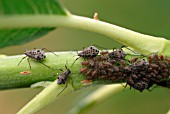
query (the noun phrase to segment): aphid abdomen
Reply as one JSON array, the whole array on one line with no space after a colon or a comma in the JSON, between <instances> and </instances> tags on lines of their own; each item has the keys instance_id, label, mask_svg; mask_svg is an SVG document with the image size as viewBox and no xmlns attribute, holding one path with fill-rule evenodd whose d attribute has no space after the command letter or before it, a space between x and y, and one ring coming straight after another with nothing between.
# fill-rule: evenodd
<instances>
[{"instance_id":1,"label":"aphid abdomen","mask_svg":"<svg viewBox=\"0 0 170 114\"><path fill-rule=\"evenodd\" d=\"M58 76L58 79L57 83L58 85L63 84L65 84L66 80L67 82L68 77L71 73L72 72L68 69L62 73Z\"/></svg>"}]
</instances>

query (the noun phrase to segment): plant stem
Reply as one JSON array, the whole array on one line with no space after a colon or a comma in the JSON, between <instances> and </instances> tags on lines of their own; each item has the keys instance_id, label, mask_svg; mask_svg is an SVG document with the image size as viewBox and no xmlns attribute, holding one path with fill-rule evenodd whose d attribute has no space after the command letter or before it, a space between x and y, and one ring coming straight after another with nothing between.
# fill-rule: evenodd
<instances>
[{"instance_id":1,"label":"plant stem","mask_svg":"<svg viewBox=\"0 0 170 114\"><path fill-rule=\"evenodd\" d=\"M33 114L37 112L44 107L48 105L54 101L58 98L60 98L56 96L61 92L65 85L58 85L57 86L56 81L55 81L46 88L42 91L34 98L27 104L18 112L16 113L19 114ZM70 93L70 92L74 90L72 86L70 85L66 86L68 87L59 95L63 96Z\"/></svg>"},{"instance_id":2,"label":"plant stem","mask_svg":"<svg viewBox=\"0 0 170 114\"><path fill-rule=\"evenodd\" d=\"M73 81L76 83L76 87L80 88L81 86L80 84L79 86L81 79L82 81L85 77L80 74L79 71L81 63L80 65L81 58L74 64L72 68L70 68L71 65L76 58L77 57L72 57L76 54L70 54L70 52L57 52L56 54L59 56L55 56L55 55L51 53L47 53L47 58L43 61L42 62L47 65L54 69L58 69L59 70L52 70L36 61L30 59L30 63L32 68L30 69L28 64L27 59L23 60L21 64L17 66L17 65L22 58L24 57L23 55L13 56L8 57L0 58L0 89L6 89L17 88L30 87L30 85L38 82L48 80L52 80L56 79L56 77L50 78L52 76L57 73L60 74L61 72L59 69L61 69L65 70L65 63L70 70L71 69L73 75L72 75L76 81ZM28 74L24 74L23 72L27 73ZM67 64L66 63L66 61L68 61Z\"/></svg>"},{"instance_id":3,"label":"plant stem","mask_svg":"<svg viewBox=\"0 0 170 114\"><path fill-rule=\"evenodd\" d=\"M167 56L170 56L170 53L165 52L170 48L169 41L163 38L154 37L152 36L146 35L129 30L115 25L100 21L84 17L72 15L66 16L43 15L42 15L25 15L21 16L5 16L0 18L0 29L5 29L20 28L24 28L43 27L66 27L80 29L86 30L102 34L112 38L117 41L127 46L134 48L134 49L142 54L148 54L156 52L159 52Z\"/></svg>"}]
</instances>

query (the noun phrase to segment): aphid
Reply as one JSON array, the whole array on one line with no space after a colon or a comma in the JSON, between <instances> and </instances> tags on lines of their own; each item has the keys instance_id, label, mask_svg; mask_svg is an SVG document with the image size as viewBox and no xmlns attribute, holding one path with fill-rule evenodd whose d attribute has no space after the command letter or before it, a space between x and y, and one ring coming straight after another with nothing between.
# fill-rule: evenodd
<instances>
[{"instance_id":1,"label":"aphid","mask_svg":"<svg viewBox=\"0 0 170 114\"><path fill-rule=\"evenodd\" d=\"M133 89L134 88L140 91L141 92L145 89L149 88L148 87L148 84L146 82L142 81L136 83L133 85Z\"/></svg>"},{"instance_id":2,"label":"aphid","mask_svg":"<svg viewBox=\"0 0 170 114\"><path fill-rule=\"evenodd\" d=\"M166 58L166 60L169 64L170 62L170 58Z\"/></svg>"},{"instance_id":3,"label":"aphid","mask_svg":"<svg viewBox=\"0 0 170 114\"><path fill-rule=\"evenodd\" d=\"M80 82L84 85L89 85L93 83L92 80L89 80L87 79Z\"/></svg>"},{"instance_id":4,"label":"aphid","mask_svg":"<svg viewBox=\"0 0 170 114\"><path fill-rule=\"evenodd\" d=\"M98 55L99 51L95 46L90 46L86 48L84 48L79 54L78 52L78 56L85 58L90 57L94 57Z\"/></svg>"},{"instance_id":5,"label":"aphid","mask_svg":"<svg viewBox=\"0 0 170 114\"><path fill-rule=\"evenodd\" d=\"M59 92L57 96L64 91L67 87L67 84L68 84L67 81L68 78L71 73L71 70L67 68L67 66L65 64L66 71L64 71L61 69L59 69L63 72L56 78L58 79L57 83L58 85L63 84L65 84L66 82L66 86L62 89L64 90L60 91L60 93Z\"/></svg>"},{"instance_id":6,"label":"aphid","mask_svg":"<svg viewBox=\"0 0 170 114\"><path fill-rule=\"evenodd\" d=\"M122 48L119 49L114 51L114 50L113 48L113 52L108 53L109 58L116 59L124 59L126 55L126 54L123 50Z\"/></svg>"},{"instance_id":7,"label":"aphid","mask_svg":"<svg viewBox=\"0 0 170 114\"><path fill-rule=\"evenodd\" d=\"M83 65L86 66L90 63L88 61L84 61L80 63Z\"/></svg>"},{"instance_id":8,"label":"aphid","mask_svg":"<svg viewBox=\"0 0 170 114\"><path fill-rule=\"evenodd\" d=\"M52 52L46 49L47 48L43 48L41 49L36 49L30 50L26 50L24 53L26 56L22 58L18 64L19 65L22 61L22 59L23 61L26 57L29 64L30 70L31 68L30 61L29 60L30 58L35 60L47 67L50 68L50 67L40 61L46 58L46 56L44 50L46 50L50 52ZM57 56L53 51L52 53Z\"/></svg>"},{"instance_id":9,"label":"aphid","mask_svg":"<svg viewBox=\"0 0 170 114\"><path fill-rule=\"evenodd\" d=\"M132 63L136 62L139 58L137 57L133 58L129 61Z\"/></svg>"},{"instance_id":10,"label":"aphid","mask_svg":"<svg viewBox=\"0 0 170 114\"><path fill-rule=\"evenodd\" d=\"M105 55L109 53L108 51L104 51L100 52L101 55Z\"/></svg>"},{"instance_id":11,"label":"aphid","mask_svg":"<svg viewBox=\"0 0 170 114\"><path fill-rule=\"evenodd\" d=\"M96 68L92 73L92 77L95 77L99 72L98 68L97 70Z\"/></svg>"},{"instance_id":12,"label":"aphid","mask_svg":"<svg viewBox=\"0 0 170 114\"><path fill-rule=\"evenodd\" d=\"M164 60L164 56L162 55L159 56L160 60Z\"/></svg>"},{"instance_id":13,"label":"aphid","mask_svg":"<svg viewBox=\"0 0 170 114\"><path fill-rule=\"evenodd\" d=\"M80 71L80 73L83 73L87 71L87 68L81 68Z\"/></svg>"},{"instance_id":14,"label":"aphid","mask_svg":"<svg viewBox=\"0 0 170 114\"><path fill-rule=\"evenodd\" d=\"M142 59L136 62L131 65L132 69L136 69L145 70L147 67L148 69L149 63L147 60L143 59Z\"/></svg>"},{"instance_id":15,"label":"aphid","mask_svg":"<svg viewBox=\"0 0 170 114\"><path fill-rule=\"evenodd\" d=\"M92 74L93 70L91 69L89 69L86 73L85 75L88 76L88 75Z\"/></svg>"},{"instance_id":16,"label":"aphid","mask_svg":"<svg viewBox=\"0 0 170 114\"><path fill-rule=\"evenodd\" d=\"M71 66L81 57L85 59L85 58L96 57L98 55L99 51L95 46L90 46L86 48L82 48L84 49L80 52L79 53L77 52L79 57L73 62Z\"/></svg>"}]
</instances>

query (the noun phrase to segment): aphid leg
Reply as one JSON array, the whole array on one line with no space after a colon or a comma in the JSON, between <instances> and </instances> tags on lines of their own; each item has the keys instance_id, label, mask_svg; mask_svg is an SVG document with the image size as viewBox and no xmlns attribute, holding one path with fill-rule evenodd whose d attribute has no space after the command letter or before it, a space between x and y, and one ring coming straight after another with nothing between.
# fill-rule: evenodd
<instances>
[{"instance_id":1,"label":"aphid leg","mask_svg":"<svg viewBox=\"0 0 170 114\"><path fill-rule=\"evenodd\" d=\"M67 77L71 80L71 84L74 89L73 79L71 77Z\"/></svg>"},{"instance_id":2,"label":"aphid leg","mask_svg":"<svg viewBox=\"0 0 170 114\"><path fill-rule=\"evenodd\" d=\"M46 48L42 48L42 50L46 50L52 53L56 56L58 56L58 55Z\"/></svg>"},{"instance_id":3,"label":"aphid leg","mask_svg":"<svg viewBox=\"0 0 170 114\"><path fill-rule=\"evenodd\" d=\"M78 59L77 57L73 63L72 62L71 68L75 63L80 57L78 57Z\"/></svg>"},{"instance_id":4,"label":"aphid leg","mask_svg":"<svg viewBox=\"0 0 170 114\"><path fill-rule=\"evenodd\" d=\"M128 84L126 83L125 87L123 84L120 84L124 87L123 91L125 91L125 88L126 88Z\"/></svg>"},{"instance_id":5,"label":"aphid leg","mask_svg":"<svg viewBox=\"0 0 170 114\"><path fill-rule=\"evenodd\" d=\"M149 92L153 91L157 86L156 84L155 86L150 89L148 89Z\"/></svg>"},{"instance_id":6,"label":"aphid leg","mask_svg":"<svg viewBox=\"0 0 170 114\"><path fill-rule=\"evenodd\" d=\"M26 55L25 57L23 57L20 61L17 66L27 57Z\"/></svg>"},{"instance_id":7,"label":"aphid leg","mask_svg":"<svg viewBox=\"0 0 170 114\"><path fill-rule=\"evenodd\" d=\"M123 45L122 47L121 45L121 48L125 48L129 50L135 54L139 54L138 53L131 49Z\"/></svg>"},{"instance_id":8,"label":"aphid leg","mask_svg":"<svg viewBox=\"0 0 170 114\"><path fill-rule=\"evenodd\" d=\"M38 62L47 67L50 69L53 69L51 67L45 64L40 61L38 61Z\"/></svg>"},{"instance_id":9,"label":"aphid leg","mask_svg":"<svg viewBox=\"0 0 170 114\"><path fill-rule=\"evenodd\" d=\"M29 59L31 58L27 58L28 63L31 70L31 65Z\"/></svg>"},{"instance_id":10,"label":"aphid leg","mask_svg":"<svg viewBox=\"0 0 170 114\"><path fill-rule=\"evenodd\" d=\"M63 92L67 87L68 83L66 81L66 86L59 92L57 96Z\"/></svg>"}]
</instances>

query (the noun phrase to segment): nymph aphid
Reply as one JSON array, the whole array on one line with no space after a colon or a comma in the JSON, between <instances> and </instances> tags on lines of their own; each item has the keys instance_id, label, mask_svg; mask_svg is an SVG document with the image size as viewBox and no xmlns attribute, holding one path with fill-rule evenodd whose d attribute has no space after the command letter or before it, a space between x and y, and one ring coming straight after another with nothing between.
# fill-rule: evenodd
<instances>
[{"instance_id":1,"label":"nymph aphid","mask_svg":"<svg viewBox=\"0 0 170 114\"><path fill-rule=\"evenodd\" d=\"M64 72L61 68L60 70L63 72L56 78L58 79L57 83L58 85L65 84L67 85L59 92L57 96L61 93L66 89L68 84L67 80L68 80L70 73L71 75L71 70L67 68L66 64L65 66L66 70ZM53 75L54 76L57 74ZM70 77L70 79L71 79L71 78Z\"/></svg>"},{"instance_id":2,"label":"nymph aphid","mask_svg":"<svg viewBox=\"0 0 170 114\"><path fill-rule=\"evenodd\" d=\"M80 52L77 52L79 57L74 61L72 65L81 57L85 59L95 57L98 55L99 51L95 46L90 46L86 48L82 48L84 49Z\"/></svg>"},{"instance_id":3,"label":"nymph aphid","mask_svg":"<svg viewBox=\"0 0 170 114\"><path fill-rule=\"evenodd\" d=\"M22 61L22 59L23 61L26 57L29 64L30 69L31 67L29 59L30 59L30 58L37 61L47 67L50 68L50 67L40 61L43 60L47 57L46 56L44 50L50 51L45 48L41 48L43 49L36 49L30 50L26 50L24 53L26 56L22 58L18 64L19 65ZM57 56L53 51L52 53Z\"/></svg>"},{"instance_id":4,"label":"nymph aphid","mask_svg":"<svg viewBox=\"0 0 170 114\"><path fill-rule=\"evenodd\" d=\"M86 48L85 48L80 52L78 54L79 57L87 58L88 57L94 57L98 55L99 51L95 46L90 46Z\"/></svg>"}]
</instances>

